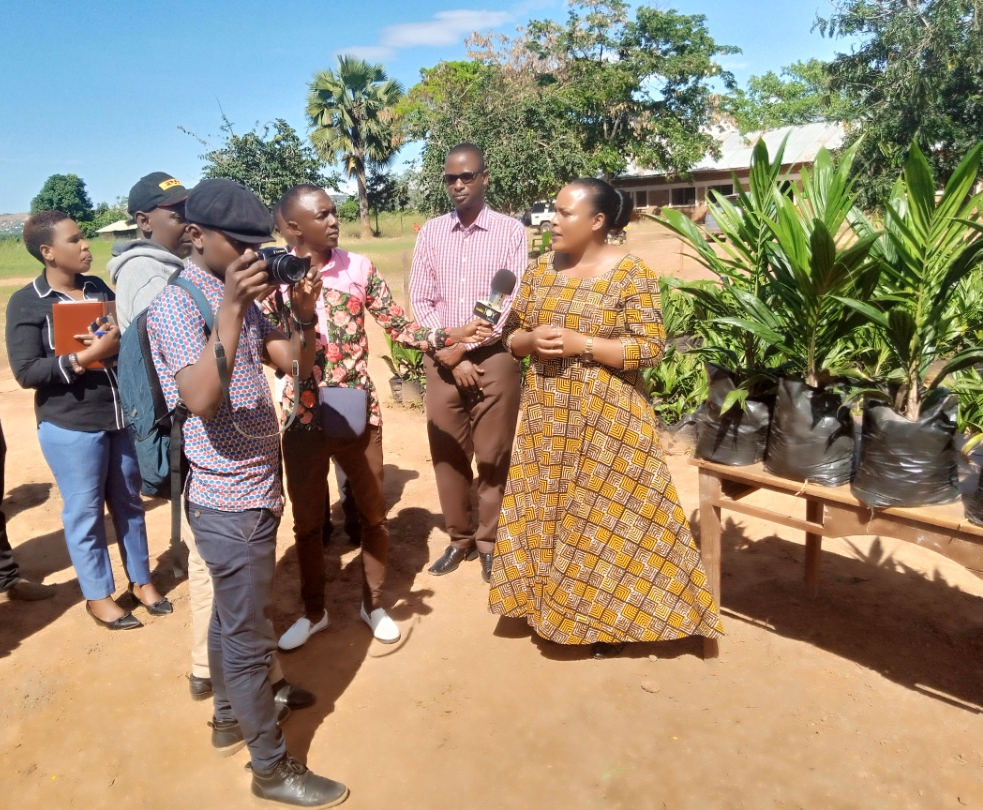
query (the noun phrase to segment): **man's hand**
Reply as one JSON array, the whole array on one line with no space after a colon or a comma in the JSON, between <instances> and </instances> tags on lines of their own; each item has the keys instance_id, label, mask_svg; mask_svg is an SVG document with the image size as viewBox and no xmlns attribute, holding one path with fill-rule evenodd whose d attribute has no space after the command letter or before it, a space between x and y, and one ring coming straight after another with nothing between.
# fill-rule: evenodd
<instances>
[{"instance_id":1,"label":"man's hand","mask_svg":"<svg viewBox=\"0 0 983 810\"><path fill-rule=\"evenodd\" d=\"M268 283L267 263L260 259L254 251L250 249L230 264L225 272L225 285L223 297L223 305L230 306L239 317L244 317L250 306L258 299L265 298L274 287Z\"/></svg>"},{"instance_id":2,"label":"man's hand","mask_svg":"<svg viewBox=\"0 0 983 810\"><path fill-rule=\"evenodd\" d=\"M460 343L481 343L492 335L493 328L492 324L485 320L477 317L463 327L452 328L448 330L451 339L455 344Z\"/></svg>"},{"instance_id":3,"label":"man's hand","mask_svg":"<svg viewBox=\"0 0 983 810\"><path fill-rule=\"evenodd\" d=\"M434 357L437 363L448 369L452 369L458 365L466 356L467 352L466 346L462 343L456 343L444 349L439 350L434 353Z\"/></svg>"},{"instance_id":4,"label":"man's hand","mask_svg":"<svg viewBox=\"0 0 983 810\"><path fill-rule=\"evenodd\" d=\"M542 359L552 359L564 356L564 344L563 329L549 324L543 324L532 330L533 343L532 350Z\"/></svg>"},{"instance_id":5,"label":"man's hand","mask_svg":"<svg viewBox=\"0 0 983 810\"><path fill-rule=\"evenodd\" d=\"M292 306L293 311L298 320L305 322L309 322L315 318L316 305L322 291L323 281L319 270L312 266L302 281L292 286L291 290Z\"/></svg>"},{"instance_id":6,"label":"man's hand","mask_svg":"<svg viewBox=\"0 0 983 810\"><path fill-rule=\"evenodd\" d=\"M465 359L456 365L452 370L453 377L457 386L468 395L476 396L482 392L481 377L484 373L483 368L474 364L469 360Z\"/></svg>"}]
</instances>

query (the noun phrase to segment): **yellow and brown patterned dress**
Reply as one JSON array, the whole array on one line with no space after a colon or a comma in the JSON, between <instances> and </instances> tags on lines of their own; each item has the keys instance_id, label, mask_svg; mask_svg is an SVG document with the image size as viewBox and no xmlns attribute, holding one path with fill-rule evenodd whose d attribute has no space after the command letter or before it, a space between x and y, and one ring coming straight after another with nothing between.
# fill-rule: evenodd
<instances>
[{"instance_id":1,"label":"yellow and brown patterned dress","mask_svg":"<svg viewBox=\"0 0 983 810\"><path fill-rule=\"evenodd\" d=\"M666 640L691 635L717 638L723 630L700 558L661 451L654 418L639 369L657 363L665 343L656 275L639 258L628 255L609 273L590 279L572 278L553 270L553 254L544 255L525 275L503 335L549 323L599 337L621 339L625 349L624 371L572 357L541 361L534 354L523 396L524 414L512 460L494 554L490 607L492 613L525 618L541 637L562 644Z\"/></svg>"}]
</instances>

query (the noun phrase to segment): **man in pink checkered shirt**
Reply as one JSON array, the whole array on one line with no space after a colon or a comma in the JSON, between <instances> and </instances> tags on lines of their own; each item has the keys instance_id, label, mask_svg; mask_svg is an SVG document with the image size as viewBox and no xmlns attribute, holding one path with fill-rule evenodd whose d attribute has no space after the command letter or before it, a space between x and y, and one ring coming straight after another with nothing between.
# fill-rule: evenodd
<instances>
[{"instance_id":1,"label":"man in pink checkered shirt","mask_svg":"<svg viewBox=\"0 0 983 810\"><path fill-rule=\"evenodd\" d=\"M481 344L459 345L426 356L428 434L440 501L451 544L428 571L436 576L456 571L461 562L480 556L483 579L489 583L493 551L519 409L520 377L518 363L502 345L500 334L512 302L510 295L492 336ZM528 262L525 230L519 222L490 209L483 200L489 176L481 149L467 142L453 148L446 159L444 181L456 210L427 222L420 232L414 252L410 288L413 315L422 326L450 328L472 320L475 302L488 299L494 274L505 267L519 279ZM478 526L474 529L470 492L473 478L472 459L478 458Z\"/></svg>"}]
</instances>

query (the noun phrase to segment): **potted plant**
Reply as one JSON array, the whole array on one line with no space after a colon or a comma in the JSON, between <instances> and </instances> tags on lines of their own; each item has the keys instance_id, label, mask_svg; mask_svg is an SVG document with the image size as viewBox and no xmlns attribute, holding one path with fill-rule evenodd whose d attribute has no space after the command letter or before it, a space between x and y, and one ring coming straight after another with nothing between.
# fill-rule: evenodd
<instances>
[{"instance_id":1,"label":"potted plant","mask_svg":"<svg viewBox=\"0 0 983 810\"><path fill-rule=\"evenodd\" d=\"M983 194L971 195L978 176L983 144L978 145L963 159L939 197L929 163L916 143L912 144L904 171L885 208L885 236L877 244L885 268L875 297L870 303L847 302L873 324L883 342L886 359L878 387L865 390L862 446L853 492L863 503L875 508L951 502L959 498L957 460L954 438L957 426L957 397L941 386L949 374L983 361L983 348L963 345L969 325L979 319L978 296L965 288L983 258L983 231L978 210Z\"/></svg>"},{"instance_id":2,"label":"potted plant","mask_svg":"<svg viewBox=\"0 0 983 810\"><path fill-rule=\"evenodd\" d=\"M850 225L859 215L849 174L857 148L855 144L836 165L827 149L820 150L811 171L803 169L801 182L788 195L775 188L775 216L765 220L775 240L768 245L767 286L772 297L770 306L756 296L738 296L743 314L718 319L741 328L773 346L785 360L783 376L779 379L765 465L768 472L788 478L838 487L852 478L855 449L855 431L849 408L844 405L841 386L845 379L855 374L849 337L866 321L850 303L864 304L873 293L880 271L880 261L870 253L880 234L873 231L859 233Z\"/></svg>"},{"instance_id":3,"label":"potted plant","mask_svg":"<svg viewBox=\"0 0 983 810\"><path fill-rule=\"evenodd\" d=\"M683 238L695 254L696 260L718 277L716 283L701 282L681 283L677 288L692 296L708 317L696 325L699 355L706 361L708 396L697 415L697 457L734 466L753 464L764 459L770 423L774 368L778 362L772 343L728 319L740 318L754 301L767 309L771 304L768 280L769 246L775 239L767 222L775 215L785 145L783 141L772 161L763 139L754 146L747 191L735 175L734 186L738 191L735 202L715 193L707 208L716 225L714 232L706 233L680 212L667 208L662 216L648 215Z\"/></svg>"},{"instance_id":4,"label":"potted plant","mask_svg":"<svg viewBox=\"0 0 983 810\"><path fill-rule=\"evenodd\" d=\"M390 354L382 356L394 376L389 380L394 401L405 405L422 404L425 387L424 353L422 350L403 346L397 343L387 334L386 338Z\"/></svg>"}]
</instances>

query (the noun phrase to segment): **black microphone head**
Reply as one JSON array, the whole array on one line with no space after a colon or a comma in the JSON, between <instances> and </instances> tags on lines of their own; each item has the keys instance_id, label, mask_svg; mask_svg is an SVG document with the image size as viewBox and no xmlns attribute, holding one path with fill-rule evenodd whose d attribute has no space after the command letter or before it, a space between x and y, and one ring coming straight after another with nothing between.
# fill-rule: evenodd
<instances>
[{"instance_id":1,"label":"black microphone head","mask_svg":"<svg viewBox=\"0 0 983 810\"><path fill-rule=\"evenodd\" d=\"M511 295L514 290L517 280L515 274L507 269L499 269L493 277L491 284L492 293L504 296Z\"/></svg>"}]
</instances>

